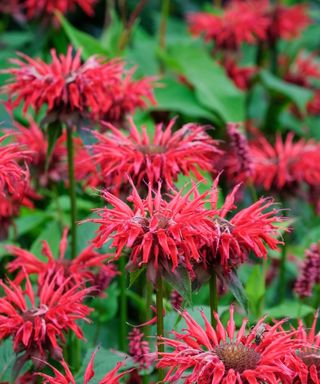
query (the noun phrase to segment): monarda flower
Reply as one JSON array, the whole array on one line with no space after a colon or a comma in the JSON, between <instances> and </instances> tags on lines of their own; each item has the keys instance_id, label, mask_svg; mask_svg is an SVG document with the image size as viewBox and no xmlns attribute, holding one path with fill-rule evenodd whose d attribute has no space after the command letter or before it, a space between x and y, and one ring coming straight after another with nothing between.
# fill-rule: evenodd
<instances>
[{"instance_id":1,"label":"monarda flower","mask_svg":"<svg viewBox=\"0 0 320 384\"><path fill-rule=\"evenodd\" d=\"M284 220L278 215L279 210L273 207L273 199L262 198L248 207L241 210L232 216L230 213L235 207L235 197L240 185L239 183L226 198L224 204L219 208L217 207L218 201L218 178L215 179L211 194L211 210L208 211L208 216L211 220L212 230L211 236L202 250L203 260L205 267L209 269L213 265L220 265L226 272L234 268L247 260L251 251L257 258L266 258L268 251L267 247L277 251L278 245L283 244L277 237L279 236L279 227L276 225Z\"/></svg>"},{"instance_id":2,"label":"monarda flower","mask_svg":"<svg viewBox=\"0 0 320 384\"><path fill-rule=\"evenodd\" d=\"M157 366L169 370L164 380L167 383L179 383L183 379L183 384L193 384L232 383L236 384L251 383L260 383L272 384L280 382L288 384L292 382L295 372L289 369L284 362L286 356L294 351L299 344L294 338L295 331L285 332L282 327L283 321L276 322L272 325L264 324L264 318L260 319L256 325L246 334L246 327L248 320L244 319L239 330L236 329L233 317L234 308L230 306L230 318L226 327L223 326L217 313L213 314L218 324L214 329L205 316L202 311L201 314L205 325L199 324L185 311L181 314L187 326L183 333L173 331L174 339L160 338L159 342L172 349L170 352L163 352ZM261 326L265 328L262 337L256 338Z\"/></svg>"},{"instance_id":3,"label":"monarda flower","mask_svg":"<svg viewBox=\"0 0 320 384\"><path fill-rule=\"evenodd\" d=\"M315 313L313 322L311 327L309 330L304 326L302 321L299 319L297 338L303 343L296 351L294 356L288 354L286 362L289 368L293 370L296 374L292 382L294 384L320 384L320 332L316 333L316 327L318 319L319 311L318 309Z\"/></svg>"},{"instance_id":4,"label":"monarda flower","mask_svg":"<svg viewBox=\"0 0 320 384\"><path fill-rule=\"evenodd\" d=\"M236 61L230 58L231 59L225 59L222 63L228 76L234 83L238 88L245 91L249 89L251 84L251 81L253 77L257 72L257 68L253 66L243 66L241 67L237 65Z\"/></svg>"},{"instance_id":5,"label":"monarda flower","mask_svg":"<svg viewBox=\"0 0 320 384\"><path fill-rule=\"evenodd\" d=\"M111 257L109 254L100 254L94 250L92 246L85 248L75 259L69 260L65 258L66 249L68 244L67 240L68 230L65 229L60 243L58 259L55 259L47 241L43 240L42 255L49 260L46 262L42 261L30 252L19 247L10 245L6 246L6 250L16 258L8 264L8 270L10 273L19 271L14 282L19 283L24 279L26 273L29 275L34 274L38 275L39 289L43 286L46 280L54 280L57 286L64 285L67 290L75 284L78 285L88 282L95 284L98 273L103 273L105 277L109 276L108 283L117 275L116 267L112 264L105 264L106 259ZM69 282L66 286L65 282L68 279ZM106 288L106 283L103 287Z\"/></svg>"},{"instance_id":6,"label":"monarda flower","mask_svg":"<svg viewBox=\"0 0 320 384\"><path fill-rule=\"evenodd\" d=\"M65 335L69 330L73 331L78 338L83 338L82 331L76 323L77 320L86 320L91 310L81 302L91 289L80 289L78 284L74 284L72 288L66 289L70 281L71 277L58 286L55 278L48 276L44 282L37 297L34 293L29 279L26 275L26 287L24 291L21 286L8 280L7 285L0 281L0 285L4 291L5 296L0 298L0 340L4 339L11 336L13 339L13 348L15 353L24 352L20 358L23 363L31 358L35 366L38 367L50 356L55 359L62 359L62 350L59 342L65 342Z\"/></svg>"},{"instance_id":7,"label":"monarda flower","mask_svg":"<svg viewBox=\"0 0 320 384\"><path fill-rule=\"evenodd\" d=\"M203 179L200 170L213 172L215 161L218 155L222 153L217 147L218 143L207 134L204 127L196 124L186 124L175 132L171 132L175 121L173 119L165 129L162 124L156 125L154 137L150 138L143 126L141 134L132 120L129 118L130 126L129 136L107 123L112 133L101 134L97 132L93 133L98 142L92 146L92 159L100 169L102 178L107 181L107 186L111 185L117 194L127 175L134 181L135 186L139 188L149 183L155 187L160 179L165 185L166 189L171 189L179 174L189 175L193 173L199 181ZM81 168L81 162L78 167Z\"/></svg>"},{"instance_id":8,"label":"monarda flower","mask_svg":"<svg viewBox=\"0 0 320 384\"><path fill-rule=\"evenodd\" d=\"M50 181L57 182L65 179L67 174L66 163L66 148L64 144L65 140L65 136L62 136L57 140L51 153L48 164L48 168L46 171L46 161L48 146L48 141L44 133L33 119L30 118L28 128L15 121L14 124L14 129L10 130L10 133L17 143L30 150L29 165L31 174L41 186L46 186Z\"/></svg>"},{"instance_id":9,"label":"monarda flower","mask_svg":"<svg viewBox=\"0 0 320 384\"><path fill-rule=\"evenodd\" d=\"M314 80L320 77L320 63L314 59L314 55L304 55L300 54L298 57L290 67L285 75L285 80L296 85L308 88L312 88Z\"/></svg>"},{"instance_id":10,"label":"monarda flower","mask_svg":"<svg viewBox=\"0 0 320 384\"><path fill-rule=\"evenodd\" d=\"M209 229L206 223L206 212L204 208L204 194L191 199L191 194L195 194L195 186L183 196L181 191L173 195L169 195L165 201L160 193L161 186L159 182L158 189L155 193L150 183L149 186L147 199L141 199L134 185L132 194L128 199L132 205L127 204L106 190L102 195L106 202L111 206L95 210L100 218L87 220L100 224L97 235L93 242L94 246L101 247L108 241L112 241L110 246L115 248L116 252L115 259L120 257L125 247L130 250L127 268L132 271L145 266L147 267L147 275L150 281L155 282L158 273L165 271L175 271L179 265L184 265L191 274L192 272L191 261L200 261L199 246L209 235Z\"/></svg>"},{"instance_id":11,"label":"monarda flower","mask_svg":"<svg viewBox=\"0 0 320 384\"><path fill-rule=\"evenodd\" d=\"M261 136L256 140L250 143L250 150L253 163L253 173L252 178L255 185L261 186L266 190L287 191L291 191L304 183L309 186L320 186L320 148L319 144L312 140L307 140L301 139L294 143L294 133L289 133L284 140L278 134L274 145L270 144L265 137Z\"/></svg>"},{"instance_id":12,"label":"monarda flower","mask_svg":"<svg viewBox=\"0 0 320 384\"><path fill-rule=\"evenodd\" d=\"M320 284L320 249L318 244L312 244L309 249L305 253L305 258L300 269L300 273L296 281L294 289L297 294L300 298L303 298L312 296L312 291L315 284Z\"/></svg>"},{"instance_id":13,"label":"monarda flower","mask_svg":"<svg viewBox=\"0 0 320 384\"><path fill-rule=\"evenodd\" d=\"M80 56L81 52L79 50L73 58L72 53L72 47L69 46L66 56L61 54L58 58L55 49L51 50L52 63L48 64L38 58L33 59L21 53L19 55L22 59L11 59L12 64L17 64L17 68L10 68L2 71L13 76L7 85L2 88L2 92L8 93L10 99L14 99L11 106L16 107L23 101L24 105L23 109L24 113L31 107L37 111L46 104L47 107L47 121L63 120L70 123L70 119L79 117L74 115L89 115L95 119L102 113L106 113L112 102L113 87L118 85L121 80L121 76L123 69L123 64L119 61L114 60L105 62L103 58L95 56L90 57L85 63L81 64Z\"/></svg>"},{"instance_id":14,"label":"monarda flower","mask_svg":"<svg viewBox=\"0 0 320 384\"><path fill-rule=\"evenodd\" d=\"M44 373L38 373L37 375L41 376L44 379L43 384L76 384L75 378L72 373L67 363L62 359L61 364L65 372L61 373L58 369L50 365L49 365L54 373L54 377ZM103 379L99 381L94 380L98 384L120 384L120 378L127 374L129 372L127 371L119 373L120 368L125 364L120 361L110 372L105 375ZM88 384L95 375L94 370L94 364L95 352L94 352L86 369L84 375L83 380L83 384Z\"/></svg>"},{"instance_id":15,"label":"monarda flower","mask_svg":"<svg viewBox=\"0 0 320 384\"><path fill-rule=\"evenodd\" d=\"M198 13L192 13L188 15L188 21L191 33L196 36L203 35L206 41L214 40L215 46L219 49L236 50L240 47L242 43L255 44L260 40L265 40L267 36L267 28L269 24L269 20L262 10L261 6L258 2L252 1L241 2L237 1L231 3L222 14Z\"/></svg>"},{"instance_id":16,"label":"monarda flower","mask_svg":"<svg viewBox=\"0 0 320 384\"><path fill-rule=\"evenodd\" d=\"M137 328L133 328L128 337L129 341L129 353L133 360L138 366L138 368L142 370L145 369L149 369L152 363L152 358L150 352L149 343L143 339L145 335Z\"/></svg>"}]
</instances>

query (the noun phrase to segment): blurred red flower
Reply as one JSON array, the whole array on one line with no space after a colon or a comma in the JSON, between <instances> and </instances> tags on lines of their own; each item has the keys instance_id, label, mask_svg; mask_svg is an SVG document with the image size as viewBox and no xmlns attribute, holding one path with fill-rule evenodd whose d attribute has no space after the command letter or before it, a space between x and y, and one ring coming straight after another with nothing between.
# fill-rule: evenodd
<instances>
[{"instance_id":1,"label":"blurred red flower","mask_svg":"<svg viewBox=\"0 0 320 384\"><path fill-rule=\"evenodd\" d=\"M40 367L50 354L55 359L62 359L62 350L59 344L59 341L65 342L65 333L72 330L78 338L83 338L82 332L75 320L81 319L86 321L91 309L82 304L83 298L92 290L88 289L79 289L79 284L74 284L72 288L66 289L71 277L67 279L58 287L56 278L48 276L44 282L37 297L36 298L28 276L26 276L26 287L24 292L21 286L13 282L8 281L7 285L0 281L0 285L5 292L5 296L0 298L0 340L12 336L13 338L13 348L15 353L24 352L22 359L24 361L31 359L36 367Z\"/></svg>"},{"instance_id":2,"label":"blurred red flower","mask_svg":"<svg viewBox=\"0 0 320 384\"><path fill-rule=\"evenodd\" d=\"M74 377L67 363L62 359L61 364L64 369L65 373L61 373L58 369L50 365L51 368L55 376L53 377L47 374L43 373L36 374L40 376L44 379L43 384L73 384L76 382ZM128 373L127 371L120 373L118 371L124 364L120 362L110 372L106 374L103 379L98 382L96 381L99 384L120 384L119 379ZM94 370L94 360L96 352L94 352L86 369L83 378L83 384L88 384L95 375Z\"/></svg>"},{"instance_id":3,"label":"blurred red flower","mask_svg":"<svg viewBox=\"0 0 320 384\"><path fill-rule=\"evenodd\" d=\"M130 126L129 136L125 134L110 124L106 124L112 133L101 134L97 132L92 132L99 142L92 146L92 159L101 172L101 178L107 187L112 187L115 193L119 193L121 187L124 183L127 175L133 180L136 187L140 188L150 183L156 187L158 181L162 181L167 189L172 188L180 173L189 176L191 172L200 180L204 179L199 170L214 172L215 159L222 153L217 147L219 143L213 139L205 132L205 127L195 124L187 124L172 134L172 130L175 120L171 121L164 130L162 123L156 126L154 137L150 137L143 126L140 134L133 121L129 118ZM82 162L86 168L86 159L80 161L77 167L81 169Z\"/></svg>"},{"instance_id":4,"label":"blurred red flower","mask_svg":"<svg viewBox=\"0 0 320 384\"><path fill-rule=\"evenodd\" d=\"M260 319L247 335L245 331L248 320L244 319L239 330L236 329L233 317L234 308L230 306L230 318L226 327L223 326L217 313L214 314L217 324L214 330L202 311L201 313L205 326L199 324L185 311L181 314L187 326L183 333L173 331L174 339L160 338L159 342L173 349L169 352L160 353L161 359L158 363L158 368L170 368L164 380L168 383L178 383L182 377L185 384L238 383L256 383L261 382L272 384L279 382L290 384L295 373L286 366L284 362L285 358L288 354L293 353L299 344L294 338L295 331L286 332L281 328L284 321L276 322L272 325L263 324L264 318ZM255 338L260 326L266 329L259 343Z\"/></svg>"},{"instance_id":5,"label":"blurred red flower","mask_svg":"<svg viewBox=\"0 0 320 384\"><path fill-rule=\"evenodd\" d=\"M277 238L279 235L279 229L276 224L283 221L283 218L279 216L279 210L275 208L270 209L274 204L272 199L266 198L262 198L250 206L239 211L230 218L227 218L231 211L236 207L234 203L236 194L241 184L236 186L230 194L228 194L223 205L219 209L217 206L219 197L218 188L218 177L214 183L211 195L211 203L212 207L208 214L210 216L212 224L212 240L207 242L202 251L204 255L203 261L207 264L221 265L226 270L233 268L246 261L251 251L258 258L267 258L267 246L273 250L277 250L279 244L284 244Z\"/></svg>"},{"instance_id":6,"label":"blurred red flower","mask_svg":"<svg viewBox=\"0 0 320 384\"><path fill-rule=\"evenodd\" d=\"M152 366L153 359L150 353L150 349L148 341L144 340L144 334L137 328L133 328L133 330L129 333L128 337L129 341L129 353L132 357L134 362L138 365L138 370L148 369Z\"/></svg>"},{"instance_id":7,"label":"blurred red flower","mask_svg":"<svg viewBox=\"0 0 320 384\"><path fill-rule=\"evenodd\" d=\"M94 246L90 246L82 250L76 258L71 260L65 258L65 255L68 243L67 242L68 229L65 229L60 243L58 259L55 259L47 241L43 241L42 255L48 259L48 262L41 261L38 257L28 251L13 245L6 246L6 250L16 259L7 264L8 272L18 272L15 283L19 284L25 278L25 274L37 274L38 278L39 288L41 289L45 282L53 279L58 286L65 285L66 291L75 284L78 285L89 282L94 286L98 273L103 271L104 277L108 276L108 283L118 274L114 264L105 264L105 261L112 255L108 254L100 254L94 250ZM67 278L70 283L66 284L64 283Z\"/></svg>"},{"instance_id":8,"label":"blurred red flower","mask_svg":"<svg viewBox=\"0 0 320 384\"><path fill-rule=\"evenodd\" d=\"M178 266L182 264L192 273L191 261L199 261L200 255L198 250L200 243L206 239L209 234L206 222L206 212L204 208L204 199L205 194L191 199L190 195L195 194L195 186L183 196L181 192L168 196L166 201L160 193L161 186L159 182L158 189L155 193L150 183L146 200L141 198L132 183L133 190L132 194L128 199L132 204L132 208L124 202L106 190L102 195L111 208L96 209L96 213L101 217L97 219L86 220L100 224L97 237L92 241L95 246L102 247L107 241L112 240L111 246L116 248L115 260L120 257L124 247L130 248L128 268L132 270L146 265L149 279L154 283L160 268L160 274L164 270L170 270L175 271Z\"/></svg>"},{"instance_id":9,"label":"blurred red flower","mask_svg":"<svg viewBox=\"0 0 320 384\"><path fill-rule=\"evenodd\" d=\"M269 24L269 19L264 13L260 3L253 1L239 2L241 1L235 1L228 5L222 14L213 14L200 12L198 13L192 13L188 15L188 20L191 33L196 36L203 35L207 41L214 40L217 48L224 49L235 50L239 48L242 43L255 44L260 40L265 40L267 36L267 28Z\"/></svg>"},{"instance_id":10,"label":"blurred red flower","mask_svg":"<svg viewBox=\"0 0 320 384\"><path fill-rule=\"evenodd\" d=\"M319 144L312 140L307 140L301 139L294 143L294 133L289 133L284 140L277 134L275 144L271 145L266 138L261 135L254 141L250 143L250 150L253 163L253 182L258 186L262 186L266 190L274 189L279 190L285 189L289 191L303 183L312 186L320 186L320 148Z\"/></svg>"},{"instance_id":11,"label":"blurred red flower","mask_svg":"<svg viewBox=\"0 0 320 384\"><path fill-rule=\"evenodd\" d=\"M229 59L225 59L222 63L225 69L228 76L235 84L239 89L244 90L244 91L249 89L252 77L255 75L258 69L256 67L252 66L243 66L241 67L237 65L236 61L230 58Z\"/></svg>"}]
</instances>

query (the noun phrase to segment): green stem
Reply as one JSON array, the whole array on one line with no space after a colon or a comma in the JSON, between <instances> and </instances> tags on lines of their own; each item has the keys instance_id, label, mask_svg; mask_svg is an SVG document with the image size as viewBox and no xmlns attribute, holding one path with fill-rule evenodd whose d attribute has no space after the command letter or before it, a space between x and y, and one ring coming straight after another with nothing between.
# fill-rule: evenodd
<instances>
[{"instance_id":1,"label":"green stem","mask_svg":"<svg viewBox=\"0 0 320 384\"><path fill-rule=\"evenodd\" d=\"M280 265L279 282L279 303L281 303L283 302L285 298L286 284L286 278L285 274L286 270L286 263L287 255L286 248L283 244L281 255Z\"/></svg>"},{"instance_id":2,"label":"green stem","mask_svg":"<svg viewBox=\"0 0 320 384\"><path fill-rule=\"evenodd\" d=\"M159 343L159 338L164 336L164 331L163 310L163 283L161 275L159 275L157 279L156 296L157 321L157 325L158 347L158 353L163 353L164 351L164 345L161 343ZM163 382L165 375L164 370L159 368L158 373L158 382L161 383ZM161 355L158 355L158 359L161 359Z\"/></svg>"},{"instance_id":3,"label":"green stem","mask_svg":"<svg viewBox=\"0 0 320 384\"><path fill-rule=\"evenodd\" d=\"M126 264L126 259L124 255L119 258L119 268L120 274L119 278L120 298L119 297L120 303L120 313L119 346L120 350L126 352L127 350L127 314L127 273L125 268Z\"/></svg>"},{"instance_id":4,"label":"green stem","mask_svg":"<svg viewBox=\"0 0 320 384\"><path fill-rule=\"evenodd\" d=\"M214 312L218 312L218 295L217 280L217 276L216 274L213 270L209 281L210 306L211 319L211 323L214 328L217 325L216 320L214 317Z\"/></svg>"},{"instance_id":5,"label":"green stem","mask_svg":"<svg viewBox=\"0 0 320 384\"><path fill-rule=\"evenodd\" d=\"M170 0L162 0L161 17L159 33L159 40L160 48L163 50L165 50L166 46L166 37L167 25L167 21L169 14L170 4Z\"/></svg>"},{"instance_id":6,"label":"green stem","mask_svg":"<svg viewBox=\"0 0 320 384\"><path fill-rule=\"evenodd\" d=\"M152 308L151 310L152 301L153 287L147 279L146 278L145 287L145 322L150 321L150 320L152 317ZM150 336L150 326L145 326L144 329L144 333L146 337Z\"/></svg>"},{"instance_id":7,"label":"green stem","mask_svg":"<svg viewBox=\"0 0 320 384\"><path fill-rule=\"evenodd\" d=\"M74 154L73 139L72 141L73 135L71 127L67 127L67 142L68 164L69 188L70 203L71 211L71 257L73 260L76 256L76 219L77 214L76 199L75 181L74 170Z\"/></svg>"}]
</instances>

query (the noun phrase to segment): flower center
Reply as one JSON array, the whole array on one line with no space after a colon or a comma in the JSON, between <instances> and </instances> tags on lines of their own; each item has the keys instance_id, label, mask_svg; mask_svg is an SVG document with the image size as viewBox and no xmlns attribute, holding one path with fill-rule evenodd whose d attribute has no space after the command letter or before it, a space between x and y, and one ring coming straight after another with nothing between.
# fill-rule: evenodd
<instances>
[{"instance_id":1,"label":"flower center","mask_svg":"<svg viewBox=\"0 0 320 384\"><path fill-rule=\"evenodd\" d=\"M140 151L144 154L153 155L164 153L166 150L166 148L164 146L151 144L149 145L138 145L137 148Z\"/></svg>"},{"instance_id":2,"label":"flower center","mask_svg":"<svg viewBox=\"0 0 320 384\"><path fill-rule=\"evenodd\" d=\"M241 373L247 370L255 369L259 362L261 357L259 353L252 348L245 346L242 344L229 343L225 343L215 347L213 351L224 364L226 371L232 369L237 372Z\"/></svg>"},{"instance_id":3,"label":"flower center","mask_svg":"<svg viewBox=\"0 0 320 384\"><path fill-rule=\"evenodd\" d=\"M307 351L299 354L299 356L304 363L309 367L310 367L313 365L316 367L318 372L320 373L320 351L313 351L307 352Z\"/></svg>"},{"instance_id":4,"label":"flower center","mask_svg":"<svg viewBox=\"0 0 320 384\"><path fill-rule=\"evenodd\" d=\"M41 304L39 308L33 308L26 310L23 314L23 318L26 320L32 321L35 317L44 315L48 312L48 308L46 305L42 304Z\"/></svg>"},{"instance_id":5,"label":"flower center","mask_svg":"<svg viewBox=\"0 0 320 384\"><path fill-rule=\"evenodd\" d=\"M214 223L215 223L218 228L219 226L220 231L223 233L228 232L226 233L231 233L233 228L233 226L229 221L225 219L220 217L216 217L215 219L214 217Z\"/></svg>"}]
</instances>

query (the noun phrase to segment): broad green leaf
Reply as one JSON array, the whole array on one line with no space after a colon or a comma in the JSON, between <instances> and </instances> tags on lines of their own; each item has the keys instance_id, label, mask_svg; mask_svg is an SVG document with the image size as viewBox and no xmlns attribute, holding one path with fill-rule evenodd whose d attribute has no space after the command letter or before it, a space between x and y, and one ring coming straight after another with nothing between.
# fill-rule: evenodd
<instances>
[{"instance_id":1,"label":"broad green leaf","mask_svg":"<svg viewBox=\"0 0 320 384\"><path fill-rule=\"evenodd\" d=\"M53 202L49 205L48 210L49 212L55 209L58 203L59 207L62 211L69 212L70 210L70 200L69 196L65 195L61 195L57 200L58 201L51 201ZM95 204L91 201L79 198L77 198L77 208L78 210L89 211L95 208Z\"/></svg>"},{"instance_id":2,"label":"broad green leaf","mask_svg":"<svg viewBox=\"0 0 320 384\"><path fill-rule=\"evenodd\" d=\"M46 212L40 211L33 211L35 212L30 212L30 214L21 216L16 219L15 222L16 231L18 236L21 236L27 233L41 225L44 221L48 219L48 215Z\"/></svg>"},{"instance_id":3,"label":"broad green leaf","mask_svg":"<svg viewBox=\"0 0 320 384\"><path fill-rule=\"evenodd\" d=\"M90 35L77 29L71 24L69 22L63 15L59 13L58 16L61 23L62 27L73 45L77 49L82 49L82 56L86 61L90 56L95 55L109 56L110 52L105 48L101 44L99 41Z\"/></svg>"},{"instance_id":4,"label":"broad green leaf","mask_svg":"<svg viewBox=\"0 0 320 384\"><path fill-rule=\"evenodd\" d=\"M266 70L261 70L259 74L261 81L264 85L269 91L282 96L291 101L299 108L302 113L305 112L307 102L311 99L313 92L305 88L292 84L286 82L275 76Z\"/></svg>"},{"instance_id":5,"label":"broad green leaf","mask_svg":"<svg viewBox=\"0 0 320 384\"><path fill-rule=\"evenodd\" d=\"M41 252L42 248L42 244L43 240L47 241L52 252L55 258L58 256L59 246L61 239L61 234L60 227L58 223L54 221L48 223L44 229L36 239L31 247L30 252L36 255L40 260L47 261L46 257L42 256Z\"/></svg>"},{"instance_id":6,"label":"broad green leaf","mask_svg":"<svg viewBox=\"0 0 320 384\"><path fill-rule=\"evenodd\" d=\"M195 90L196 96L202 105L215 113L225 122L242 122L245 118L245 97L244 93L238 90L227 76L223 68L217 63L214 60L204 48L198 44L178 45L170 47L168 56L164 56L169 66L174 66L176 71L178 67L181 74L185 76L190 83L194 86Z\"/></svg>"},{"instance_id":7,"label":"broad green leaf","mask_svg":"<svg viewBox=\"0 0 320 384\"><path fill-rule=\"evenodd\" d=\"M221 271L217 271L217 274L220 279L226 284L235 298L241 306L247 313L248 311L248 299L244 288L240 280L237 275L236 271L233 270L228 273L224 273Z\"/></svg>"},{"instance_id":8,"label":"broad green leaf","mask_svg":"<svg viewBox=\"0 0 320 384\"><path fill-rule=\"evenodd\" d=\"M165 279L172 287L178 291L183 298L184 300L187 304L191 304L192 302L192 297L191 280L189 275L185 267L178 266L175 270L176 271L166 270L164 271L164 275Z\"/></svg>"},{"instance_id":9,"label":"broad green leaf","mask_svg":"<svg viewBox=\"0 0 320 384\"><path fill-rule=\"evenodd\" d=\"M252 269L246 284L245 289L250 306L252 310L257 316L261 315L260 311L261 309L261 301L264 297L265 293L265 282L263 270L263 265L255 265Z\"/></svg>"},{"instance_id":10,"label":"broad green leaf","mask_svg":"<svg viewBox=\"0 0 320 384\"><path fill-rule=\"evenodd\" d=\"M117 314L118 308L118 303L119 291L116 283L112 283L105 293L107 295L104 297L96 297L90 304L91 307L94 308L94 312L92 313L92 317L95 322L104 323L108 321L113 318Z\"/></svg>"},{"instance_id":11,"label":"broad green leaf","mask_svg":"<svg viewBox=\"0 0 320 384\"><path fill-rule=\"evenodd\" d=\"M296 301L287 301L275 307L274 307L266 309L265 312L272 318L282 318L286 317L295 318L301 318L314 313L314 308L310 306L300 303L302 302Z\"/></svg>"},{"instance_id":12,"label":"broad green leaf","mask_svg":"<svg viewBox=\"0 0 320 384\"><path fill-rule=\"evenodd\" d=\"M169 78L161 81L161 87L155 89L155 97L157 101L157 106L151 108L157 110L174 111L185 115L191 118L204 118L210 120L216 119L215 115L207 109L200 104L192 90L177 81Z\"/></svg>"}]
</instances>

